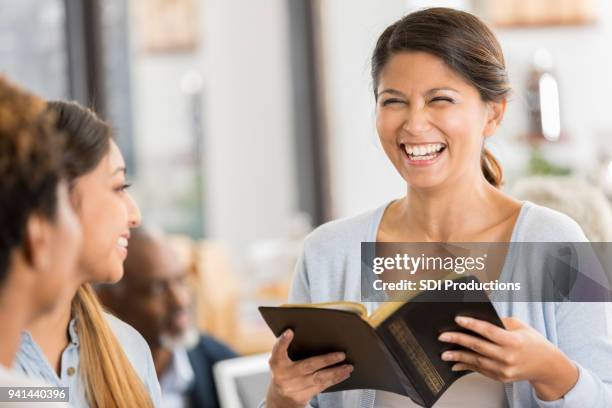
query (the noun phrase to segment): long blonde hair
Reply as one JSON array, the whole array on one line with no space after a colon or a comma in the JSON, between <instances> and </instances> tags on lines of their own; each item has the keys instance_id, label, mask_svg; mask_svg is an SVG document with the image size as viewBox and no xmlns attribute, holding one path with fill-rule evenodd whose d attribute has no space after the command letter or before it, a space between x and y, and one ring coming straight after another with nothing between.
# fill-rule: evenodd
<instances>
[{"instance_id":1,"label":"long blonde hair","mask_svg":"<svg viewBox=\"0 0 612 408\"><path fill-rule=\"evenodd\" d=\"M80 344L80 365L81 379L85 387L87 398L91 407L106 408L117 408L134 407L141 408L154 407L143 383L140 379L109 326L104 316L102 307L91 285L87 283L79 288L72 304L72 308L76 321Z\"/></svg>"}]
</instances>

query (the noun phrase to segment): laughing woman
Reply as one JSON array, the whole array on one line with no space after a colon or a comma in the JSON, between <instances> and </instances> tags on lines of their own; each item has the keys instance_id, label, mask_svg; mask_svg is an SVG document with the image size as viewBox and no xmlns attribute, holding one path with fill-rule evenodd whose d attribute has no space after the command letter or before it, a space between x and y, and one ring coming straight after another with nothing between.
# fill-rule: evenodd
<instances>
[{"instance_id":1,"label":"laughing woman","mask_svg":"<svg viewBox=\"0 0 612 408\"><path fill-rule=\"evenodd\" d=\"M499 190L502 174L500 166L484 145L486 139L494 134L502 120L510 90L502 51L493 33L479 19L468 13L444 8L432 8L410 14L388 27L379 38L372 57L372 75L376 105L376 126L384 151L407 185L406 196L357 217L333 222L320 227L307 238L290 294L290 303L360 300L360 242L550 242L555 241L574 242L587 240L579 226L568 217L529 202L519 202ZM612 347L607 326L605 304L505 303L495 305L506 326L504 330L473 318L458 321L461 326L481 334L483 338L457 333L448 333L439 340L464 345L468 351L444 353L442 359L453 362L456 370L468 369L476 372L460 379L437 403L436 407L595 407L612 407ZM270 361L272 379L265 402L268 407L303 407L309 405L320 407L417 407L409 398L381 391L361 390L319 394L325 389L349 377L353 366L341 363L345 356L339 353L293 362L286 353L294 333L287 331L277 340Z\"/></svg>"},{"instance_id":2,"label":"laughing woman","mask_svg":"<svg viewBox=\"0 0 612 408\"><path fill-rule=\"evenodd\" d=\"M160 391L150 351L144 339L131 326L104 312L91 286L92 282L117 282L122 276L130 229L140 224L140 212L126 189L124 160L112 136L111 128L91 111L72 102L50 102L50 109L57 117L57 126L66 136L64 151L65 174L69 183L70 197L83 231L83 245L78 262L78 279L74 280L57 307L31 324L24 335L16 360L16 369L28 376L40 379L54 386L69 387L71 405L77 407L119 408L160 406Z\"/></svg>"}]
</instances>

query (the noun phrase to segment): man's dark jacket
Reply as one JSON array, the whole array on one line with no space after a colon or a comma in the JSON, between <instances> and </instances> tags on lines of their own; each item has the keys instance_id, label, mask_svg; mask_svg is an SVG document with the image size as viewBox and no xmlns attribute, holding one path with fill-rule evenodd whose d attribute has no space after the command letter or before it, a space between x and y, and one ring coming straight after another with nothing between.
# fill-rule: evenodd
<instances>
[{"instance_id":1,"label":"man's dark jacket","mask_svg":"<svg viewBox=\"0 0 612 408\"><path fill-rule=\"evenodd\" d=\"M197 345L188 351L188 355L194 374L194 382L189 392L190 402L192 408L219 408L219 403L212 368L216 362L238 356L226 346L209 336L202 335Z\"/></svg>"}]
</instances>

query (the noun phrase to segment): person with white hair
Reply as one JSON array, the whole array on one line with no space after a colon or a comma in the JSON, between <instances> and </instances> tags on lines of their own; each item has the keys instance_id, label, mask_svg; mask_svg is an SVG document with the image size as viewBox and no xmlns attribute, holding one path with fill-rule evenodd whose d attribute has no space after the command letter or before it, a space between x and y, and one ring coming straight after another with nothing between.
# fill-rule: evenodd
<instances>
[{"instance_id":1,"label":"person with white hair","mask_svg":"<svg viewBox=\"0 0 612 408\"><path fill-rule=\"evenodd\" d=\"M535 176L522 179L515 183L512 189L512 195L518 199L525 200L556 210L567 215L578 222L590 242L612 242L612 207L601 190L575 177L557 176Z\"/></svg>"}]
</instances>

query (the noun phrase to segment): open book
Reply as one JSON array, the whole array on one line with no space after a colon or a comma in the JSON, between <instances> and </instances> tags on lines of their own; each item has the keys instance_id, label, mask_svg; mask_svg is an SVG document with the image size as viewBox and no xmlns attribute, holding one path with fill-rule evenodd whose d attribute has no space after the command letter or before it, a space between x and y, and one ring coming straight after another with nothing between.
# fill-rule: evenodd
<instances>
[{"instance_id":1,"label":"open book","mask_svg":"<svg viewBox=\"0 0 612 408\"><path fill-rule=\"evenodd\" d=\"M456 315L472 317L490 322L500 327L503 325L485 291L470 291L468 296L462 290L421 291L406 302L388 302L381 305L372 315L368 316L365 306L356 302L346 302L259 307L260 313L277 337L290 327L294 332L294 338L289 348L289 356L294 361L331 352L344 351L348 357L341 364L349 363L354 365L354 370L348 379L323 391L328 392L355 389L377 389L405 395L421 406L431 407L455 380L468 373L450 371L453 363L442 361L440 356L444 351L458 347L454 345L440 342L437 337L444 331L467 331L453 322ZM454 281L477 281L475 277L462 277Z\"/></svg>"}]
</instances>

